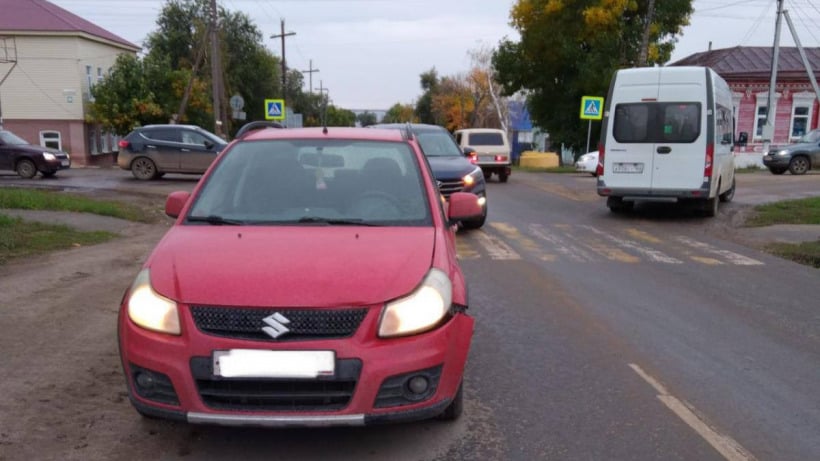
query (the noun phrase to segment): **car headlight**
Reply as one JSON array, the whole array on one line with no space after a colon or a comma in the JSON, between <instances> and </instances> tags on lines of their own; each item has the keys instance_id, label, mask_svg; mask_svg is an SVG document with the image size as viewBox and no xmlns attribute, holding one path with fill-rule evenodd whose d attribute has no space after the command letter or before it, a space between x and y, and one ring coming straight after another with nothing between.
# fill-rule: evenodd
<instances>
[{"instance_id":1,"label":"car headlight","mask_svg":"<svg viewBox=\"0 0 820 461\"><path fill-rule=\"evenodd\" d=\"M438 269L431 269L420 286L410 295L387 304L382 314L378 333L380 337L390 337L410 335L420 333L434 328L444 317L450 309L452 298L452 287L449 277L442 271Z\"/></svg>"},{"instance_id":2,"label":"car headlight","mask_svg":"<svg viewBox=\"0 0 820 461\"><path fill-rule=\"evenodd\" d=\"M478 167L470 173L461 178L463 182L464 182L465 186L471 186L475 184L483 175L483 171Z\"/></svg>"},{"instance_id":3,"label":"car headlight","mask_svg":"<svg viewBox=\"0 0 820 461\"><path fill-rule=\"evenodd\" d=\"M181 333L177 306L175 302L156 293L151 286L149 270L144 268L137 276L130 289L127 304L129 317L136 325L149 330L176 335Z\"/></svg>"},{"instance_id":4,"label":"car headlight","mask_svg":"<svg viewBox=\"0 0 820 461\"><path fill-rule=\"evenodd\" d=\"M52 153L48 152L43 152L42 154L44 159L47 161L52 161L56 160L56 156Z\"/></svg>"},{"instance_id":5,"label":"car headlight","mask_svg":"<svg viewBox=\"0 0 820 461\"><path fill-rule=\"evenodd\" d=\"M789 154L789 151L787 150L781 150L777 152L778 157L779 156L784 156Z\"/></svg>"}]
</instances>

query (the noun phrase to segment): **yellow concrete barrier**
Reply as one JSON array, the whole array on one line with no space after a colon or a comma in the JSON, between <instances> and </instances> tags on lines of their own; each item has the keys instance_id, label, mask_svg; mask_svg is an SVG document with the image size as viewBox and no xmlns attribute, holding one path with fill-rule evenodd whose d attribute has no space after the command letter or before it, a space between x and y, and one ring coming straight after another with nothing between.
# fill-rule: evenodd
<instances>
[{"instance_id":1,"label":"yellow concrete barrier","mask_svg":"<svg viewBox=\"0 0 820 461\"><path fill-rule=\"evenodd\" d=\"M546 152L526 151L521 154L520 161L520 167L537 168L554 168L559 166L559 158L557 154L552 152Z\"/></svg>"}]
</instances>

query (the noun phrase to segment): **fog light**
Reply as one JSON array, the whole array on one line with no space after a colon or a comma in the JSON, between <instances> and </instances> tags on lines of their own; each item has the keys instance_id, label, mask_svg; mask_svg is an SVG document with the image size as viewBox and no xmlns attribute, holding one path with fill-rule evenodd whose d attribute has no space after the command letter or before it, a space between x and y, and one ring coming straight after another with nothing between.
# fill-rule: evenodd
<instances>
[{"instance_id":1,"label":"fog light","mask_svg":"<svg viewBox=\"0 0 820 461\"><path fill-rule=\"evenodd\" d=\"M423 394L428 390L429 386L429 382L427 378L423 376L415 376L408 381L408 386L409 390L415 394Z\"/></svg>"},{"instance_id":2,"label":"fog light","mask_svg":"<svg viewBox=\"0 0 820 461\"><path fill-rule=\"evenodd\" d=\"M138 372L135 377L135 381L138 386L143 389L148 390L152 389L155 384L155 380L153 376L149 373L145 372Z\"/></svg>"}]
</instances>

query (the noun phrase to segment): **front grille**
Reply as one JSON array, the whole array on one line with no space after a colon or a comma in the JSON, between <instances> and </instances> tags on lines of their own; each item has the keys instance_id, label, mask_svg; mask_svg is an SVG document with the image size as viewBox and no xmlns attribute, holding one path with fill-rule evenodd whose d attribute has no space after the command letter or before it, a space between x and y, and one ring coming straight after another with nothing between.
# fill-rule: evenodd
<instances>
[{"instance_id":1,"label":"front grille","mask_svg":"<svg viewBox=\"0 0 820 461\"><path fill-rule=\"evenodd\" d=\"M210 335L233 338L264 341L273 341L274 339L262 330L268 325L262 320L275 313L279 313L290 321L285 327L290 331L275 339L279 341L330 339L350 337L355 333L367 313L367 309L362 308L350 309L286 309L258 308L234 308L195 306L191 309L194 322L199 330Z\"/></svg>"},{"instance_id":2,"label":"front grille","mask_svg":"<svg viewBox=\"0 0 820 461\"><path fill-rule=\"evenodd\" d=\"M463 191L464 187L463 181L459 179L453 180L439 180L438 182L440 191L445 197L449 197L452 193L459 192Z\"/></svg>"},{"instance_id":3,"label":"front grille","mask_svg":"<svg viewBox=\"0 0 820 461\"><path fill-rule=\"evenodd\" d=\"M221 378L213 376L212 358L206 357L196 357L191 360L191 367L200 397L205 405L210 408L219 410L278 411L333 411L345 408L351 400L361 372L362 362L358 359L337 359L335 367L335 376L329 378L307 379L273 379Z\"/></svg>"}]
</instances>

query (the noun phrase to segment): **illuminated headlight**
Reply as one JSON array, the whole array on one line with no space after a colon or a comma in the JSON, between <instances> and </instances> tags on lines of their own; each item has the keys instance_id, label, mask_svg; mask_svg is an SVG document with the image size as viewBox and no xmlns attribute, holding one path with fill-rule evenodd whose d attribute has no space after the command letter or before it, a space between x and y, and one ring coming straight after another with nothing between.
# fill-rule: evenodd
<instances>
[{"instance_id":1,"label":"illuminated headlight","mask_svg":"<svg viewBox=\"0 0 820 461\"><path fill-rule=\"evenodd\" d=\"M789 151L787 150L781 150L777 152L778 157L779 156L783 156L788 155Z\"/></svg>"},{"instance_id":2,"label":"illuminated headlight","mask_svg":"<svg viewBox=\"0 0 820 461\"><path fill-rule=\"evenodd\" d=\"M53 154L49 152L43 152L42 154L44 159L47 161L52 161L56 160L56 156Z\"/></svg>"},{"instance_id":3,"label":"illuminated headlight","mask_svg":"<svg viewBox=\"0 0 820 461\"><path fill-rule=\"evenodd\" d=\"M450 309L452 297L452 286L449 278L443 271L436 269L431 269L420 286L411 294L406 297L391 302L386 305L380 321L379 332L379 337L390 337L410 335L427 331L435 327L444 317Z\"/></svg>"},{"instance_id":4,"label":"illuminated headlight","mask_svg":"<svg viewBox=\"0 0 820 461\"><path fill-rule=\"evenodd\" d=\"M131 287L127 304L129 317L136 325L149 330L176 335L181 333L177 306L175 302L160 295L153 290L150 284L149 269L144 269L139 273Z\"/></svg>"},{"instance_id":5,"label":"illuminated headlight","mask_svg":"<svg viewBox=\"0 0 820 461\"><path fill-rule=\"evenodd\" d=\"M463 177L462 180L467 187L474 185L483 174L482 170L479 168L477 168L468 174Z\"/></svg>"}]
</instances>

